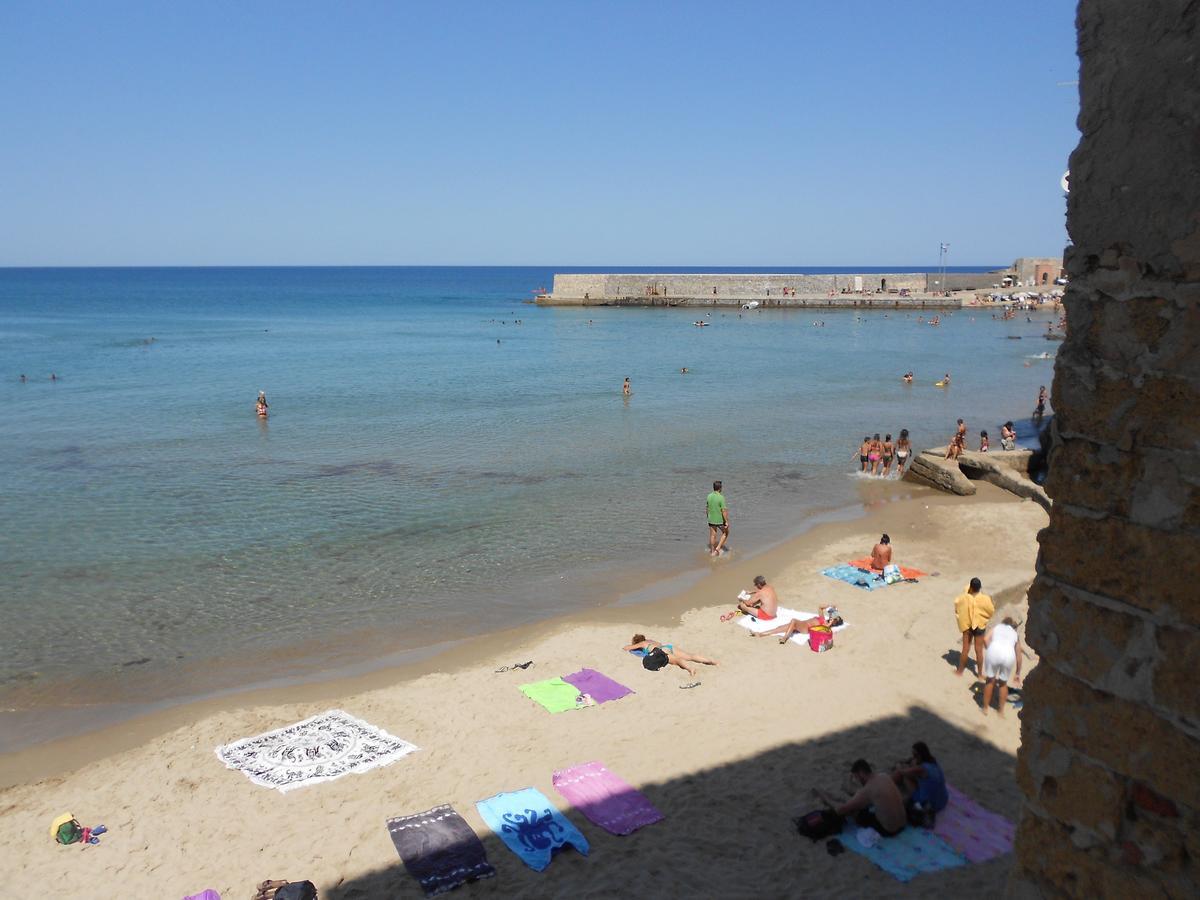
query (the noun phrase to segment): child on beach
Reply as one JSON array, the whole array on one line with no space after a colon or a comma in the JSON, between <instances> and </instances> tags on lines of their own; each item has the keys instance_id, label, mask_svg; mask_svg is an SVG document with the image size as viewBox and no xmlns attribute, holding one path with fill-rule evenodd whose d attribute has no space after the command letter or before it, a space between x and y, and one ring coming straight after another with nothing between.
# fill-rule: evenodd
<instances>
[{"instance_id":1,"label":"child on beach","mask_svg":"<svg viewBox=\"0 0 1200 900\"><path fill-rule=\"evenodd\" d=\"M980 452L988 452L989 446L988 432L984 429L980 434Z\"/></svg>"},{"instance_id":2,"label":"child on beach","mask_svg":"<svg viewBox=\"0 0 1200 900\"><path fill-rule=\"evenodd\" d=\"M860 471L864 473L868 472L868 464L871 445L871 440L869 436L865 436L857 451L860 464Z\"/></svg>"},{"instance_id":3,"label":"child on beach","mask_svg":"<svg viewBox=\"0 0 1200 900\"><path fill-rule=\"evenodd\" d=\"M697 672L686 663L692 662L704 665L715 666L720 664L714 660L677 649L671 644L664 644L639 633L632 636L631 643L623 648L626 652L645 651L643 664L647 669L656 670L666 665L675 665L694 676Z\"/></svg>"}]
</instances>

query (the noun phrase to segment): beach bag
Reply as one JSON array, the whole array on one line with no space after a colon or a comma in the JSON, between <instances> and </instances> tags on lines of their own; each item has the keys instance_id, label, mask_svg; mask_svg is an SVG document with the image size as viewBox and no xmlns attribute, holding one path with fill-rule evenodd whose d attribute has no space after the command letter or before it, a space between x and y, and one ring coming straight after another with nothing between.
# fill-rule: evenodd
<instances>
[{"instance_id":1,"label":"beach bag","mask_svg":"<svg viewBox=\"0 0 1200 900\"><path fill-rule=\"evenodd\" d=\"M844 819L831 809L819 809L808 813L793 820L799 834L809 838L814 842L840 833L844 826Z\"/></svg>"},{"instance_id":2,"label":"beach bag","mask_svg":"<svg viewBox=\"0 0 1200 900\"><path fill-rule=\"evenodd\" d=\"M669 662L667 653L660 648L655 648L644 656L642 662L645 669L652 671L656 671L666 666Z\"/></svg>"},{"instance_id":3,"label":"beach bag","mask_svg":"<svg viewBox=\"0 0 1200 900\"><path fill-rule=\"evenodd\" d=\"M292 882L277 889L274 900L315 900L318 896L316 889L312 882L307 880L300 882Z\"/></svg>"},{"instance_id":4,"label":"beach bag","mask_svg":"<svg viewBox=\"0 0 1200 900\"><path fill-rule=\"evenodd\" d=\"M904 580L904 578L897 564L888 564L883 570L883 579L888 585Z\"/></svg>"},{"instance_id":5,"label":"beach bag","mask_svg":"<svg viewBox=\"0 0 1200 900\"><path fill-rule=\"evenodd\" d=\"M65 813L56 818L53 822L50 831L52 837L60 844L68 845L83 841L84 827L69 813Z\"/></svg>"},{"instance_id":6,"label":"beach bag","mask_svg":"<svg viewBox=\"0 0 1200 900\"><path fill-rule=\"evenodd\" d=\"M816 625L811 627L808 632L808 640L810 648L813 652L823 652L833 648L833 632L828 626Z\"/></svg>"}]
</instances>

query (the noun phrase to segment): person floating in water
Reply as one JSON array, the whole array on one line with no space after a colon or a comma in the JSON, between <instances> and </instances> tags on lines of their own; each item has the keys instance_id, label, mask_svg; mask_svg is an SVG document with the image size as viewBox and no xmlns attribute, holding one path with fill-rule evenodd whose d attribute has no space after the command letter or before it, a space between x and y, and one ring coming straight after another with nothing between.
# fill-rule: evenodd
<instances>
[{"instance_id":1,"label":"person floating in water","mask_svg":"<svg viewBox=\"0 0 1200 900\"><path fill-rule=\"evenodd\" d=\"M914 377L914 373L910 370L903 376L902 376L904 383L909 384L913 382Z\"/></svg>"},{"instance_id":2,"label":"person floating in water","mask_svg":"<svg viewBox=\"0 0 1200 900\"><path fill-rule=\"evenodd\" d=\"M50 376L50 380L53 381L57 381L58 379L56 374L52 372Z\"/></svg>"},{"instance_id":3,"label":"person floating in water","mask_svg":"<svg viewBox=\"0 0 1200 900\"><path fill-rule=\"evenodd\" d=\"M265 418L268 416L269 404L268 404L265 396L265 392L260 390L256 403L256 413L258 417Z\"/></svg>"},{"instance_id":4,"label":"person floating in water","mask_svg":"<svg viewBox=\"0 0 1200 900\"><path fill-rule=\"evenodd\" d=\"M19 379L21 383L25 383L27 382L27 378L25 374L20 374Z\"/></svg>"},{"instance_id":5,"label":"person floating in water","mask_svg":"<svg viewBox=\"0 0 1200 900\"><path fill-rule=\"evenodd\" d=\"M686 367L682 367L680 371L680 373L685 375L689 373L689 369Z\"/></svg>"}]
</instances>

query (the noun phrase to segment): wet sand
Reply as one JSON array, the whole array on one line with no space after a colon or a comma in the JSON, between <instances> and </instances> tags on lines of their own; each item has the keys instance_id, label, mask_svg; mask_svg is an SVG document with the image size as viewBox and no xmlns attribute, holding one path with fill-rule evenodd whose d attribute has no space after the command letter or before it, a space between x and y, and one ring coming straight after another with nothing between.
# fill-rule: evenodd
<instances>
[{"instance_id":1,"label":"wet sand","mask_svg":"<svg viewBox=\"0 0 1200 900\"><path fill-rule=\"evenodd\" d=\"M953 665L959 643L951 601L971 576L979 576L998 604L1024 604L1045 512L983 483L975 498L949 497L909 486L865 484L868 514L854 521L828 523L751 559L736 555L713 563L712 574L677 594L647 604L611 606L458 643L433 657L341 680L263 689L168 709L106 729L0 757L0 837L8 849L4 881L14 896L34 896L50 887L61 897L173 897L212 887L229 897L249 896L263 878L313 879L324 897L420 896L392 849L383 820L449 801L484 839L500 877L467 889L470 894L535 896L619 893L648 878L706 896L782 892L820 885L822 892L901 893L901 885L856 855L832 857L795 835L788 816L815 806L807 791L815 783L836 791L851 760L860 755L883 767L906 755L912 740L928 740L953 783L996 811L1015 817L1019 800L1012 773L1019 732L1017 716L981 716L971 675L956 678ZM275 728L331 708L341 708L422 748L388 767L279 795L222 766L212 752L217 745ZM542 874L531 872L493 837L474 810L475 800L527 786L542 789L593 841L590 858L566 851ZM827 655L747 637L746 630L717 620L758 571L769 577L786 606L810 610L833 601L851 624ZM610 837L572 811L550 785L552 770L596 759L647 793L667 819L626 838ZM552 715L523 697L516 685L574 671L588 665L633 688L636 694L598 708ZM892 536L897 561L939 575L869 593L821 576L820 569L865 554L883 530ZM635 630L720 660L693 679L677 669L651 673L620 649ZM1008 863L1004 860L919 878L910 889L1001 889ZM50 820L65 809L112 832L87 852L56 846L45 836ZM536 663L527 673L493 670L529 658Z\"/></svg>"}]
</instances>

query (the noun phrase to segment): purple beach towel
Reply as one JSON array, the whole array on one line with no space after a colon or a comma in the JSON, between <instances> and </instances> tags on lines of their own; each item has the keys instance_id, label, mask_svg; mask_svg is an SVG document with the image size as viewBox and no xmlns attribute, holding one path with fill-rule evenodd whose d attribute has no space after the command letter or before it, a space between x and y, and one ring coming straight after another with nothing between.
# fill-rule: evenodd
<instances>
[{"instance_id":1,"label":"purple beach towel","mask_svg":"<svg viewBox=\"0 0 1200 900\"><path fill-rule=\"evenodd\" d=\"M552 782L556 790L576 809L595 824L616 835L627 835L642 827L663 820L663 814L655 808L645 796L609 770L601 762L592 762L553 772Z\"/></svg>"},{"instance_id":2,"label":"purple beach towel","mask_svg":"<svg viewBox=\"0 0 1200 900\"><path fill-rule=\"evenodd\" d=\"M216 890L208 889L201 893L184 897L183 900L221 900L220 894Z\"/></svg>"},{"instance_id":3,"label":"purple beach towel","mask_svg":"<svg viewBox=\"0 0 1200 900\"><path fill-rule=\"evenodd\" d=\"M985 862L1013 851L1015 825L1004 817L986 809L948 783L949 801L945 809L937 814L934 832L952 847L962 853L973 863Z\"/></svg>"},{"instance_id":4,"label":"purple beach towel","mask_svg":"<svg viewBox=\"0 0 1200 900\"><path fill-rule=\"evenodd\" d=\"M634 692L627 687L590 668L584 668L578 672L563 676L563 681L572 685L582 694L587 694L598 704L613 700L619 699Z\"/></svg>"}]
</instances>

